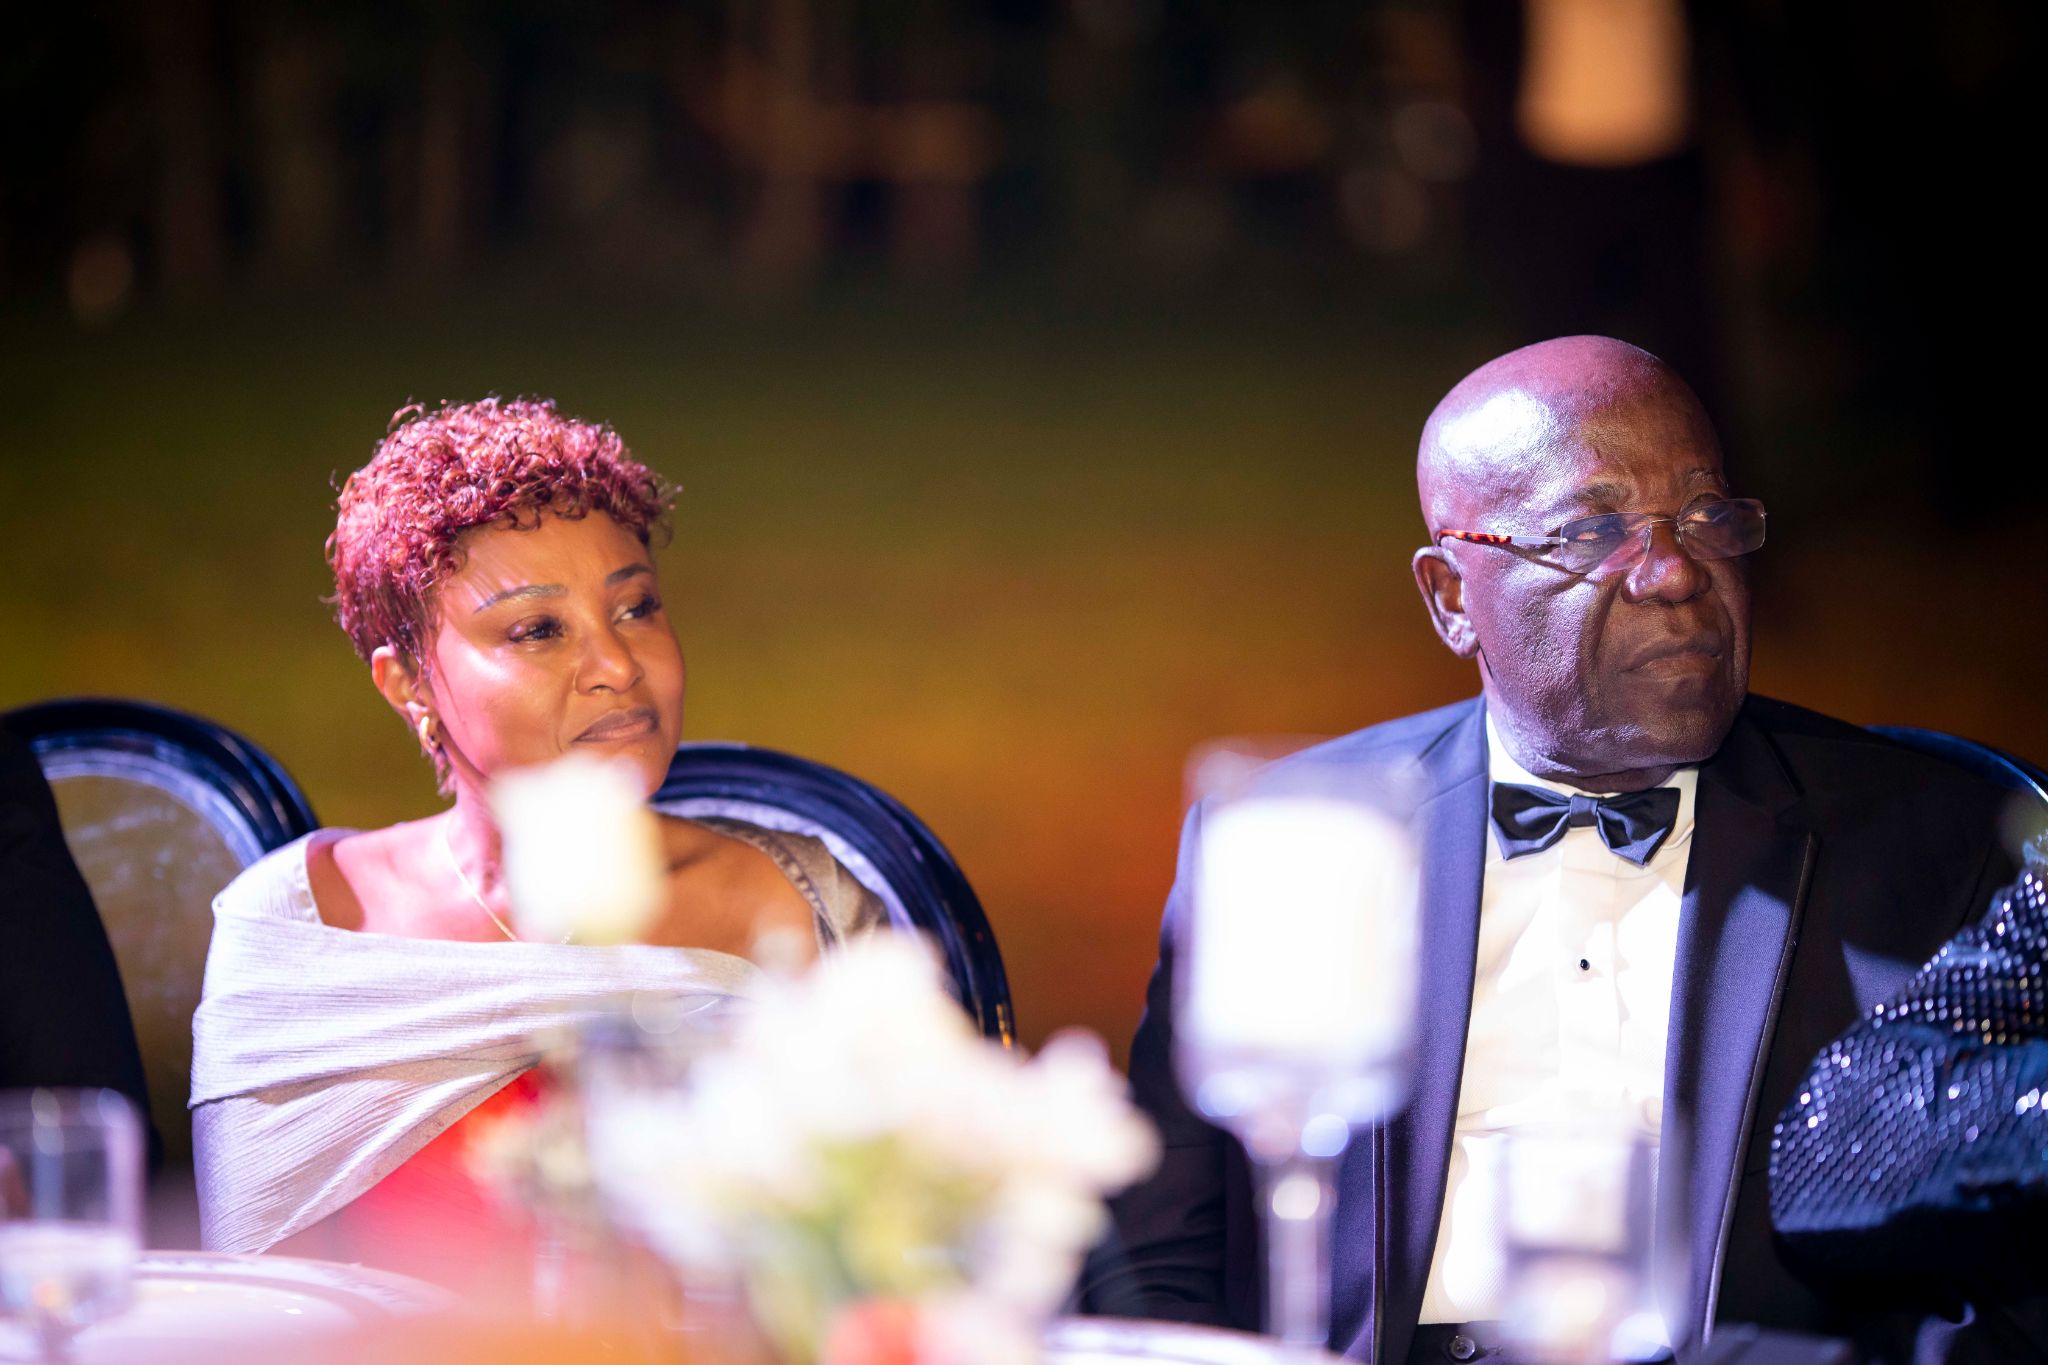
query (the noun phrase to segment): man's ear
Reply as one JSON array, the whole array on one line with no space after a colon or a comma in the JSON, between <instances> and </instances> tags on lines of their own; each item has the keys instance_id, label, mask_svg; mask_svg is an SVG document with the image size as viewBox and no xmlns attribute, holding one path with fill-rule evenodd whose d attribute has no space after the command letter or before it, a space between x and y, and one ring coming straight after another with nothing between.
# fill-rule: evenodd
<instances>
[{"instance_id":1,"label":"man's ear","mask_svg":"<svg viewBox=\"0 0 2048 1365\"><path fill-rule=\"evenodd\" d=\"M417 731L422 719L432 712L431 697L418 668L393 646L383 645L374 650L370 660L373 684L410 728Z\"/></svg>"},{"instance_id":2,"label":"man's ear","mask_svg":"<svg viewBox=\"0 0 2048 1365\"><path fill-rule=\"evenodd\" d=\"M1440 546L1428 546L1417 550L1411 562L1414 577L1436 632L1453 654L1462 659L1472 659L1477 655L1479 644L1476 631L1464 608L1462 578L1446 550Z\"/></svg>"}]
</instances>

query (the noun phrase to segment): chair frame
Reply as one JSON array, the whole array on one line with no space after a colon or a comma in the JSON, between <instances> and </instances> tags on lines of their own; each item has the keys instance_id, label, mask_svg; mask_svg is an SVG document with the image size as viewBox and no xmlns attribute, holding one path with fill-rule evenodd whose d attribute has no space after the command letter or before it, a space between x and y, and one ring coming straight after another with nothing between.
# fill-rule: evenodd
<instances>
[{"instance_id":1,"label":"chair frame","mask_svg":"<svg viewBox=\"0 0 2048 1365\"><path fill-rule=\"evenodd\" d=\"M1007 978L996 940L983 907L949 851L917 816L889 794L842 770L780 751L731 742L697 742L680 745L662 786L651 799L658 808L684 801L707 800L757 805L811 820L847 841L902 898L911 926L933 937L944 959L957 996L984 1036L1013 1047L1016 1027ZM924 898L903 895L904 889L922 886L930 891Z\"/></svg>"},{"instance_id":2,"label":"chair frame","mask_svg":"<svg viewBox=\"0 0 2048 1365\"><path fill-rule=\"evenodd\" d=\"M11 733L22 739L50 779L91 775L129 781L167 792L175 802L192 808L225 842L230 856L244 866L318 827L311 805L281 766L252 742L204 718L150 702L111 698L65 698L34 703L0 715ZM184 1111L185 1077L178 1073L174 1112L171 1093L153 1094L153 1153L169 1149L179 1163L189 1159L189 1119ZM155 1092L173 1079L169 1060L154 1050L142 1057L145 1083ZM177 1028L175 1015L151 1011L150 1018ZM134 981L122 980L134 1016ZM108 909L97 888L90 888L99 911ZM189 1040L189 1019L182 1026Z\"/></svg>"},{"instance_id":3,"label":"chair frame","mask_svg":"<svg viewBox=\"0 0 2048 1365\"><path fill-rule=\"evenodd\" d=\"M2008 789L2032 794L2036 800L2048 807L2048 773L2028 761L1980 742L1940 731L1917 727L1885 725L1865 727L1872 732L1909 748L1947 761Z\"/></svg>"},{"instance_id":4,"label":"chair frame","mask_svg":"<svg viewBox=\"0 0 2048 1365\"><path fill-rule=\"evenodd\" d=\"M111 698L67 698L30 704L7 713L8 724L46 764L50 755L85 749L109 750L186 765L195 761L204 768L208 785L228 800L248 824L266 853L318 828L319 823L308 800L283 768L264 751L213 721L153 703Z\"/></svg>"}]
</instances>

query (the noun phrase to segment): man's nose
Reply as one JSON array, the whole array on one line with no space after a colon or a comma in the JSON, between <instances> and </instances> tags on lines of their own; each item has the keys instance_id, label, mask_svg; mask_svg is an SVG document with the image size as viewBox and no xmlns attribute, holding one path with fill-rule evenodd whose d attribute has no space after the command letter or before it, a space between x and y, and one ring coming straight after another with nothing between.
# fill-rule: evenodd
<instances>
[{"instance_id":1,"label":"man's nose","mask_svg":"<svg viewBox=\"0 0 2048 1365\"><path fill-rule=\"evenodd\" d=\"M1688 554L1679 538L1673 520L1661 520L1650 523L1642 533L1642 547L1624 580L1625 595L1632 601L1650 601L1683 602L1703 591L1709 579L1706 569Z\"/></svg>"}]
</instances>

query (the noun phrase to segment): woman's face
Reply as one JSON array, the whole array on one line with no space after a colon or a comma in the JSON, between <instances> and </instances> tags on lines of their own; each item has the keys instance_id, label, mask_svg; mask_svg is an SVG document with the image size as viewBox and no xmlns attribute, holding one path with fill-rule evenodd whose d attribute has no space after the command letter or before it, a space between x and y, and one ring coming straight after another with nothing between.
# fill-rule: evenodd
<instances>
[{"instance_id":1,"label":"woman's face","mask_svg":"<svg viewBox=\"0 0 2048 1365\"><path fill-rule=\"evenodd\" d=\"M462 569L439 585L430 609L430 667L424 683L459 785L489 778L505 769L547 762L572 752L630 760L640 771L649 794L659 786L679 741L686 674L681 652L664 609L650 555L635 535L600 511L576 520L543 514L534 529L481 528L464 533Z\"/></svg>"}]
</instances>

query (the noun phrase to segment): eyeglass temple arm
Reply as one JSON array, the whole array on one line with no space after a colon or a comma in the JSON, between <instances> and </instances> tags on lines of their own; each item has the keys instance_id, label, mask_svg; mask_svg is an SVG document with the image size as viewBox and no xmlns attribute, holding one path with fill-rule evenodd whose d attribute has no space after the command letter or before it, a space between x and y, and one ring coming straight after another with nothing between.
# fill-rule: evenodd
<instances>
[{"instance_id":1,"label":"eyeglass temple arm","mask_svg":"<svg viewBox=\"0 0 2048 1365\"><path fill-rule=\"evenodd\" d=\"M1435 532L1435 541L1440 543L1447 538L1483 545L1513 546L1523 548L1552 548L1562 543L1557 536L1521 536L1466 530L1443 529Z\"/></svg>"}]
</instances>

